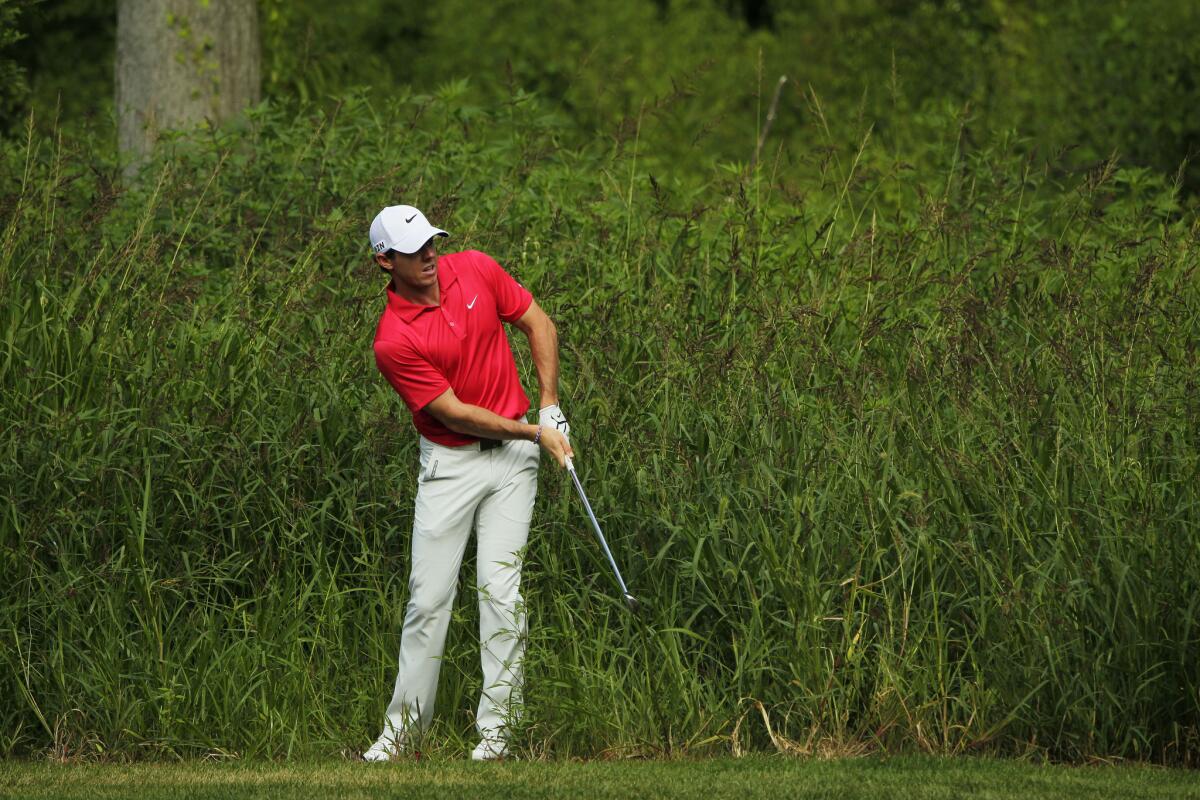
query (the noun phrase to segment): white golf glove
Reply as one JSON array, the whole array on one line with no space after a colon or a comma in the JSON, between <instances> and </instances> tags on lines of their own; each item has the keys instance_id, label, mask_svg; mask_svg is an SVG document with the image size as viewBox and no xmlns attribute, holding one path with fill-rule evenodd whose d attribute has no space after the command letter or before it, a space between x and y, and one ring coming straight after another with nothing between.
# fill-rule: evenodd
<instances>
[{"instance_id":1,"label":"white golf glove","mask_svg":"<svg viewBox=\"0 0 1200 800\"><path fill-rule=\"evenodd\" d=\"M552 429L556 430L569 440L570 426L558 405L551 405L540 409L539 415L539 425L547 429Z\"/></svg>"}]
</instances>

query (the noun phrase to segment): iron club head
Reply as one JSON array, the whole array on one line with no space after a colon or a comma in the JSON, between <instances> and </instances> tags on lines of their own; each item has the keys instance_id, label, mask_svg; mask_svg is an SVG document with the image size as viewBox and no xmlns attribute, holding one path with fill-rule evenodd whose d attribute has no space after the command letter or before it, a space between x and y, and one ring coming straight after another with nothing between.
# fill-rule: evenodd
<instances>
[{"instance_id":1,"label":"iron club head","mask_svg":"<svg viewBox=\"0 0 1200 800\"><path fill-rule=\"evenodd\" d=\"M628 608L632 612L638 611L639 603L636 598L629 593L624 593L624 599Z\"/></svg>"}]
</instances>

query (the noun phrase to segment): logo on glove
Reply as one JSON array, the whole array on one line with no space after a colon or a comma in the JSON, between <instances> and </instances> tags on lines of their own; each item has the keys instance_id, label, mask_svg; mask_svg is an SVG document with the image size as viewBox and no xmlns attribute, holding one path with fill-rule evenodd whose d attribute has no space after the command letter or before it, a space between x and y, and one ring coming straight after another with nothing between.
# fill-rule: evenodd
<instances>
[{"instance_id":1,"label":"logo on glove","mask_svg":"<svg viewBox=\"0 0 1200 800\"><path fill-rule=\"evenodd\" d=\"M565 417L565 415L557 405L551 405L540 410L539 417L539 424L545 427L552 427L558 432L565 436L569 437L570 426Z\"/></svg>"}]
</instances>

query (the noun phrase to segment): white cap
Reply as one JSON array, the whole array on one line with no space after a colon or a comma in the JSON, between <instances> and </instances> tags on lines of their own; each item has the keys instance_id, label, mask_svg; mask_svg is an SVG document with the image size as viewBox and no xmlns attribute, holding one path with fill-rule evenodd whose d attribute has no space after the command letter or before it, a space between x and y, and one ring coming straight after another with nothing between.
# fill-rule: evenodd
<instances>
[{"instance_id":1,"label":"white cap","mask_svg":"<svg viewBox=\"0 0 1200 800\"><path fill-rule=\"evenodd\" d=\"M375 218L370 227L370 241L374 253L383 253L390 249L406 254L415 253L434 236L448 236L447 232L431 226L422 212L414 207L406 205L397 205L384 208Z\"/></svg>"}]
</instances>

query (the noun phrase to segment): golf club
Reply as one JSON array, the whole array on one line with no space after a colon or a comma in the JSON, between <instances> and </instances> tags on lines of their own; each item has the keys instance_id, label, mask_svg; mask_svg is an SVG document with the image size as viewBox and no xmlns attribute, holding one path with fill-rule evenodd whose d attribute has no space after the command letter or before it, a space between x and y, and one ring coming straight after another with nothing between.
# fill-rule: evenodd
<instances>
[{"instance_id":1,"label":"golf club","mask_svg":"<svg viewBox=\"0 0 1200 800\"><path fill-rule=\"evenodd\" d=\"M625 602L631 612L636 611L639 602L629 592L609 548L573 465L571 457L567 456L565 460L566 466L604 552L607 557L622 591Z\"/></svg>"}]
</instances>

